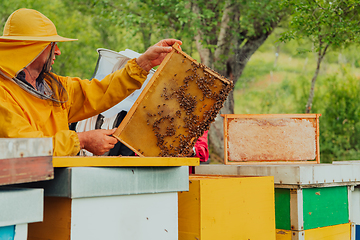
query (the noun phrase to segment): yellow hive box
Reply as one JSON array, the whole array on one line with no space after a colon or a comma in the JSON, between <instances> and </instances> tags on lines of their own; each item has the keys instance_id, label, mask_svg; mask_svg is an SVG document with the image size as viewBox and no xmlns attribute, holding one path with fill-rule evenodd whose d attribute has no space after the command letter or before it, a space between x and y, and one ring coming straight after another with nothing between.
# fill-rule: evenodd
<instances>
[{"instance_id":1,"label":"yellow hive box","mask_svg":"<svg viewBox=\"0 0 360 240\"><path fill-rule=\"evenodd\" d=\"M351 238L351 225L352 224L348 223L347 224L343 224L325 227L313 229L311 229L303 231L297 231L283 230L277 229L276 232L276 240L350 240Z\"/></svg>"},{"instance_id":2,"label":"yellow hive box","mask_svg":"<svg viewBox=\"0 0 360 240\"><path fill-rule=\"evenodd\" d=\"M203 65L198 63L179 48L178 44L174 44L172 52L168 54L159 67L114 134L116 138L127 146L140 156L153 157L168 157L187 156L191 151L197 139L203 135L204 131L208 129L210 124L214 120L233 86L232 82L224 78L215 72Z\"/></svg>"},{"instance_id":3,"label":"yellow hive box","mask_svg":"<svg viewBox=\"0 0 360 240\"><path fill-rule=\"evenodd\" d=\"M273 177L246 177L194 175L189 177L189 192L180 192L178 196L179 212L178 210L179 224L179 240L216 240L220 239L253 240L275 240L276 233L275 228L274 189L274 184Z\"/></svg>"}]
</instances>

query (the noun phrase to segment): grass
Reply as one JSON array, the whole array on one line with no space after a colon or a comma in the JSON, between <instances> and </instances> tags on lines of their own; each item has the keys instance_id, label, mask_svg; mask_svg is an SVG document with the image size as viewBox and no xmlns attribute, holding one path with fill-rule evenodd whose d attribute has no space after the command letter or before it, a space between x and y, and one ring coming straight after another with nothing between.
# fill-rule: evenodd
<instances>
[{"instance_id":1,"label":"grass","mask_svg":"<svg viewBox=\"0 0 360 240\"><path fill-rule=\"evenodd\" d=\"M296 113L297 108L300 95L308 95L311 80L315 71L316 65L316 56L312 54L306 57L293 56L286 53L280 53L275 65L275 54L271 50L265 51L257 51L250 59L241 77L236 84L234 92L235 108L234 110L236 114ZM322 64L320 73L317 82L322 78L335 74L342 74L343 69L343 65L336 63L331 63L325 58ZM350 70L351 74L360 78L360 69L352 66L347 66ZM315 94L319 87L317 83L315 90ZM297 89L293 89L294 85L298 85ZM305 104L302 109L305 110ZM294 83L295 80L299 83Z\"/></svg>"}]
</instances>

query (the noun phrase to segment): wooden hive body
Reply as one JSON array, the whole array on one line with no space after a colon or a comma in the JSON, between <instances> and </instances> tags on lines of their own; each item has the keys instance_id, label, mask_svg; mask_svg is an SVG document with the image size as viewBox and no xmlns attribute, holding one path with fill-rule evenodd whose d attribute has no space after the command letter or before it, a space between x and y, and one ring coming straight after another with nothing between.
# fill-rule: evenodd
<instances>
[{"instance_id":1,"label":"wooden hive body","mask_svg":"<svg viewBox=\"0 0 360 240\"><path fill-rule=\"evenodd\" d=\"M175 44L172 51L166 57L149 82L114 134L114 136L140 156L152 157L159 156L185 156L190 152L197 139L207 130L221 108L229 92L234 84L205 66L197 62L181 50L177 44Z\"/></svg>"},{"instance_id":2,"label":"wooden hive body","mask_svg":"<svg viewBox=\"0 0 360 240\"><path fill-rule=\"evenodd\" d=\"M275 225L274 192L273 177L242 177L219 175L191 175L189 178L189 191L179 192L178 197L179 239L184 240L216 240L220 239L259 240L275 240Z\"/></svg>"}]
</instances>

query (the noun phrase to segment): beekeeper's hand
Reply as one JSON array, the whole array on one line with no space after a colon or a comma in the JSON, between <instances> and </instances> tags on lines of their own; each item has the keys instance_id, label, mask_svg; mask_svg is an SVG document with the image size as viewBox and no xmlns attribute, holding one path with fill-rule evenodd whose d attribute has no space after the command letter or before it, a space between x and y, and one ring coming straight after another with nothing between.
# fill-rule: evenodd
<instances>
[{"instance_id":1,"label":"beekeeper's hand","mask_svg":"<svg viewBox=\"0 0 360 240\"><path fill-rule=\"evenodd\" d=\"M142 68L147 71L150 71L150 69L156 66L161 64L167 53L171 52L172 48L171 46L176 42L180 45L183 43L179 40L173 39L165 39L163 40L162 40L156 44L148 48L145 52L145 53L136 59L137 64Z\"/></svg>"},{"instance_id":2,"label":"beekeeper's hand","mask_svg":"<svg viewBox=\"0 0 360 240\"><path fill-rule=\"evenodd\" d=\"M102 155L112 149L114 145L119 141L111 135L116 132L116 128L114 129L106 130L102 129L92 130L84 132L81 132L77 133L79 138L80 144L81 149L85 149L95 155Z\"/></svg>"}]
</instances>

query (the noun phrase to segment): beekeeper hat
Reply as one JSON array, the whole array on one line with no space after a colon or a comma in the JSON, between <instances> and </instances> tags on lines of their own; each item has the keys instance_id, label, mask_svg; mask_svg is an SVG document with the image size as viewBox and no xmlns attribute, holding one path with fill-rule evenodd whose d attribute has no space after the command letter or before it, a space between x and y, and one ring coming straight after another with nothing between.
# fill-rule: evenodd
<instances>
[{"instance_id":1,"label":"beekeeper hat","mask_svg":"<svg viewBox=\"0 0 360 240\"><path fill-rule=\"evenodd\" d=\"M78 39L72 39L63 37L58 35L56 28L52 21L45 16L41 13L35 10L31 9L21 8L12 13L7 20L5 24L4 29L3 36L0 36L0 41L9 40L30 41L53 42L58 42L75 41Z\"/></svg>"}]
</instances>

